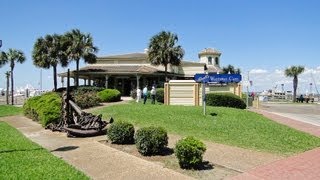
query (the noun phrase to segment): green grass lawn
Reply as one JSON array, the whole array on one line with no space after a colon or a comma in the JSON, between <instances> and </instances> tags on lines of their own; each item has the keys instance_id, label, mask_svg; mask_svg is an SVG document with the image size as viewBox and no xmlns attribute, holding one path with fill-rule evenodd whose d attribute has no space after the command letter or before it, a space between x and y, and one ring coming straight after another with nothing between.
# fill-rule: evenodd
<instances>
[{"instance_id":1,"label":"green grass lawn","mask_svg":"<svg viewBox=\"0 0 320 180\"><path fill-rule=\"evenodd\" d=\"M89 179L86 175L69 165L62 160L54 156L49 152L26 138L21 133L4 122L0 122L0 179L78 179Z\"/></svg>"},{"instance_id":2,"label":"green grass lawn","mask_svg":"<svg viewBox=\"0 0 320 180\"><path fill-rule=\"evenodd\" d=\"M184 136L192 135L201 139L241 147L276 153L286 155L303 152L320 146L320 138L301 132L283 125L279 124L260 115L255 113L237 109L220 107L207 107L207 115L203 117L203 111L202 107L184 106L174 106L156 105L136 103L116 105L97 110L93 113L99 114L103 114L103 118L106 119L111 116L117 121L121 120L128 121L139 127L151 126L163 126L168 132ZM209 115L214 113L217 115Z\"/></svg>"},{"instance_id":3,"label":"green grass lawn","mask_svg":"<svg viewBox=\"0 0 320 180\"><path fill-rule=\"evenodd\" d=\"M0 105L0 117L15 115L16 115L22 114L23 110L22 112L22 108L13 106L11 105Z\"/></svg>"}]
</instances>

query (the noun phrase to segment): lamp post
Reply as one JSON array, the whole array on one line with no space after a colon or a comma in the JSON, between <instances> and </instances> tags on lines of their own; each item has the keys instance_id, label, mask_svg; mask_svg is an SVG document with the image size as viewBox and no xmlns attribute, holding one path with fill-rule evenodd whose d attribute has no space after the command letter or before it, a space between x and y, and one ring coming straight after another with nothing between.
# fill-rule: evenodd
<instances>
[{"instance_id":1,"label":"lamp post","mask_svg":"<svg viewBox=\"0 0 320 180\"><path fill-rule=\"evenodd\" d=\"M309 91L310 96L314 95L312 93L312 83L308 84L310 85L310 93Z\"/></svg>"}]
</instances>

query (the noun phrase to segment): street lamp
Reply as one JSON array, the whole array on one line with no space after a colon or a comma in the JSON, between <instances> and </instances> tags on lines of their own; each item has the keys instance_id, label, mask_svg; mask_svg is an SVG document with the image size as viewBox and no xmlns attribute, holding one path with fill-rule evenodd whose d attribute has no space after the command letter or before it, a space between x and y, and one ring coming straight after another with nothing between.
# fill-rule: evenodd
<instances>
[{"instance_id":1,"label":"street lamp","mask_svg":"<svg viewBox=\"0 0 320 180\"><path fill-rule=\"evenodd\" d=\"M309 91L310 96L314 95L312 93L312 83L308 84L310 85L310 93Z\"/></svg>"}]
</instances>

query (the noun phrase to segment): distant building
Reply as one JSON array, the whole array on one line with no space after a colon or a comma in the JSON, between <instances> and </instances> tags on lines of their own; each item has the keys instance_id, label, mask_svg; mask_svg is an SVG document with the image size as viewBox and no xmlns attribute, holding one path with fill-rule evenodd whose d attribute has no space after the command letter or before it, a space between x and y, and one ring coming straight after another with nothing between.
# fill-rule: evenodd
<instances>
[{"instance_id":1,"label":"distant building","mask_svg":"<svg viewBox=\"0 0 320 180\"><path fill-rule=\"evenodd\" d=\"M146 85L150 86L154 85L162 87L165 81L165 77L164 66L157 66L151 65L147 58L147 53L132 53L128 54L113 55L98 57L96 63L85 66L79 70L79 79L84 79L84 85L89 85L104 86L107 88L114 88L119 90L124 95L130 95L130 91L138 87L142 87ZM220 60L221 52L215 49L209 48L205 48L204 50L200 51L198 56L199 58L198 62L195 62L183 60L180 66L168 66L168 77L171 79L184 79L188 80L192 79L196 73L204 73L204 66L207 66L207 73L217 73L222 72L220 65L221 61ZM63 83L67 73L59 73L59 75ZM71 71L70 76L74 78L74 71Z\"/></svg>"}]
</instances>

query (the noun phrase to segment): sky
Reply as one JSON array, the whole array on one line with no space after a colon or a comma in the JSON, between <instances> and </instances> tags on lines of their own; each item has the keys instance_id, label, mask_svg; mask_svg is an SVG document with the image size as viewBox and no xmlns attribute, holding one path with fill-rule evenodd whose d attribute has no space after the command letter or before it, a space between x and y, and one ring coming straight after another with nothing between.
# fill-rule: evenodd
<instances>
[{"instance_id":1,"label":"sky","mask_svg":"<svg viewBox=\"0 0 320 180\"><path fill-rule=\"evenodd\" d=\"M0 0L0 39L2 43L0 50L6 51L10 48L20 49L24 52L27 58L25 63L16 65L14 71L15 87L24 87L29 84L36 88L40 88L40 73L42 77L42 89L53 89L53 77L52 69L42 71L33 65L31 54L36 39L42 36L55 33L62 34L76 27L85 33L90 33L94 39L94 43L99 49L98 56L137 52L143 52L152 36L163 30L172 32L177 34L179 38L178 44L182 46L185 51L184 60L198 61L198 54L202 49L210 47L215 48L222 52L221 58L221 67L230 64L241 69L243 78L247 79L248 75L253 84L251 90L258 91L273 89L282 90L282 83L285 90L292 90L292 78L286 78L283 71L291 65L305 65L306 71L299 76L299 82L298 91L302 93L315 92L316 84L320 91L320 1L316 0L303 1L299 0L270 0L266 1L252 0L156 0L110 0L106 1L100 0L81 1L77 0L56 0L52 1L36 0L31 1L19 0ZM5 87L6 82L4 73L10 69L7 65L0 69L0 87ZM58 67L58 72L65 72L67 68ZM71 70L75 69L75 64L68 65ZM86 66L82 62L79 67Z\"/></svg>"}]
</instances>

